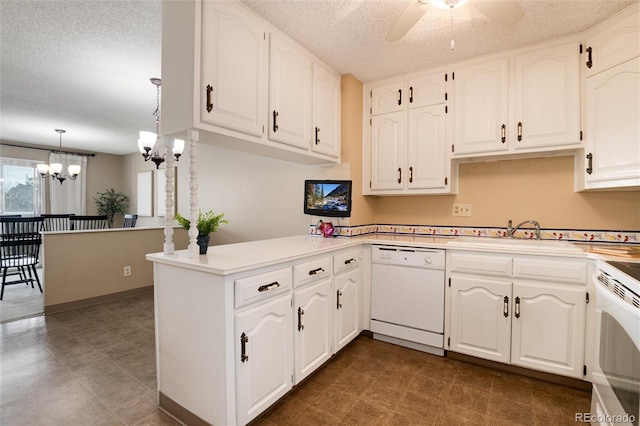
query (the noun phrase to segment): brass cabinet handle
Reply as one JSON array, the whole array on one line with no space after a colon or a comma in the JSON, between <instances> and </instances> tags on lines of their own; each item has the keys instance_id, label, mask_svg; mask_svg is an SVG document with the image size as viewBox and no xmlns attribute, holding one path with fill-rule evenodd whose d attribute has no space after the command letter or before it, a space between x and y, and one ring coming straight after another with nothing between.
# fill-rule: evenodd
<instances>
[{"instance_id":1,"label":"brass cabinet handle","mask_svg":"<svg viewBox=\"0 0 640 426\"><path fill-rule=\"evenodd\" d=\"M339 290L337 290L337 299L336 309L341 309L342 307L341 303L340 302L340 296L342 296L342 292Z\"/></svg>"},{"instance_id":2,"label":"brass cabinet handle","mask_svg":"<svg viewBox=\"0 0 640 426\"><path fill-rule=\"evenodd\" d=\"M280 287L280 283L279 283L276 281L273 282L269 284L263 285L262 284L259 288L258 286L258 291L261 292L267 291L271 289L273 287L278 288L276 287Z\"/></svg>"},{"instance_id":3,"label":"brass cabinet handle","mask_svg":"<svg viewBox=\"0 0 640 426\"><path fill-rule=\"evenodd\" d=\"M593 64L592 55L592 47L588 47L586 50L588 57L586 64L587 68L592 68Z\"/></svg>"},{"instance_id":4,"label":"brass cabinet handle","mask_svg":"<svg viewBox=\"0 0 640 426\"><path fill-rule=\"evenodd\" d=\"M326 271L322 268L320 267L313 270L309 270L308 275L315 275L317 274Z\"/></svg>"},{"instance_id":5,"label":"brass cabinet handle","mask_svg":"<svg viewBox=\"0 0 640 426\"><path fill-rule=\"evenodd\" d=\"M503 314L505 318L508 317L509 313L509 304L508 306L509 298L506 296L504 296Z\"/></svg>"},{"instance_id":6,"label":"brass cabinet handle","mask_svg":"<svg viewBox=\"0 0 640 426\"><path fill-rule=\"evenodd\" d=\"M214 88L210 85L207 85L206 88L206 109L209 114L212 111L213 107L211 96L213 89Z\"/></svg>"},{"instance_id":7,"label":"brass cabinet handle","mask_svg":"<svg viewBox=\"0 0 640 426\"><path fill-rule=\"evenodd\" d=\"M588 165L586 169L586 173L590 175L592 174L593 170L593 155L592 153L588 153L586 156L586 157L588 161Z\"/></svg>"},{"instance_id":8,"label":"brass cabinet handle","mask_svg":"<svg viewBox=\"0 0 640 426\"><path fill-rule=\"evenodd\" d=\"M246 353L246 345L248 342L248 336L243 332L240 337L241 347L241 362L245 362L248 361L249 357Z\"/></svg>"},{"instance_id":9,"label":"brass cabinet handle","mask_svg":"<svg viewBox=\"0 0 640 426\"><path fill-rule=\"evenodd\" d=\"M520 316L520 299L521 298L517 297L515 299L515 311L514 316L517 318L521 317Z\"/></svg>"},{"instance_id":10,"label":"brass cabinet handle","mask_svg":"<svg viewBox=\"0 0 640 426\"><path fill-rule=\"evenodd\" d=\"M398 175L397 182L400 183L402 182L402 169L400 168L397 169Z\"/></svg>"},{"instance_id":11,"label":"brass cabinet handle","mask_svg":"<svg viewBox=\"0 0 640 426\"><path fill-rule=\"evenodd\" d=\"M298 327L297 325L298 331L300 331L304 329L304 325L302 323L302 315L304 315L304 311L300 306L298 309Z\"/></svg>"},{"instance_id":12,"label":"brass cabinet handle","mask_svg":"<svg viewBox=\"0 0 640 426\"><path fill-rule=\"evenodd\" d=\"M504 124L502 124L501 129L501 142L504 144L506 141L506 125Z\"/></svg>"},{"instance_id":13,"label":"brass cabinet handle","mask_svg":"<svg viewBox=\"0 0 640 426\"><path fill-rule=\"evenodd\" d=\"M523 126L522 122L518 122L517 127L517 139L519 142L522 141L522 130Z\"/></svg>"},{"instance_id":14,"label":"brass cabinet handle","mask_svg":"<svg viewBox=\"0 0 640 426\"><path fill-rule=\"evenodd\" d=\"M277 124L277 118L279 114L275 109L273 112L273 130L274 134L278 129L279 127Z\"/></svg>"}]
</instances>

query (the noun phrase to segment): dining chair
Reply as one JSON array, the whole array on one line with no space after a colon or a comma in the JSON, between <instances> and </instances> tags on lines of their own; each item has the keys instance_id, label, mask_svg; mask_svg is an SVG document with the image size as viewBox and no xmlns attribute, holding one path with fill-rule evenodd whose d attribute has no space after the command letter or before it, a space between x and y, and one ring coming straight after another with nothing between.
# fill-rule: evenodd
<instances>
[{"instance_id":1,"label":"dining chair","mask_svg":"<svg viewBox=\"0 0 640 426\"><path fill-rule=\"evenodd\" d=\"M75 215L69 217L70 224L71 226L71 230L95 230L104 229L108 227L108 217L105 215Z\"/></svg>"},{"instance_id":2,"label":"dining chair","mask_svg":"<svg viewBox=\"0 0 640 426\"><path fill-rule=\"evenodd\" d=\"M44 219L43 226L43 231L67 231L71 229L70 224L69 217L73 215L70 214L43 214L40 216Z\"/></svg>"},{"instance_id":3,"label":"dining chair","mask_svg":"<svg viewBox=\"0 0 640 426\"><path fill-rule=\"evenodd\" d=\"M0 218L0 268L2 275L2 284L0 292L0 300L3 299L5 286L23 283L33 286L35 281L42 294L42 287L36 270L36 266L39 260L39 252L42 241L41 231L44 219L40 217L30 217L26 218ZM18 279L7 281L8 276L18 275Z\"/></svg>"},{"instance_id":4,"label":"dining chair","mask_svg":"<svg viewBox=\"0 0 640 426\"><path fill-rule=\"evenodd\" d=\"M138 215L136 214L125 214L124 217L123 228L131 228L135 227L137 221Z\"/></svg>"}]
</instances>

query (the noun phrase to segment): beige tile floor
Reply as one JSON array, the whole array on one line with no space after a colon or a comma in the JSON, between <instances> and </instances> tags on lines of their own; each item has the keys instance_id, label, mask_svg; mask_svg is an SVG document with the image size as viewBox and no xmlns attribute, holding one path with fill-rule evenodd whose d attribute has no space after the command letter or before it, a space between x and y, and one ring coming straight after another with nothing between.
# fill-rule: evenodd
<instances>
[{"instance_id":1,"label":"beige tile floor","mask_svg":"<svg viewBox=\"0 0 640 426\"><path fill-rule=\"evenodd\" d=\"M174 420L156 408L156 394L153 295L148 294L49 316L41 316L0 324L0 425L177 425ZM254 423L265 425L295 424L300 425L363 424L373 425L472 424L503 425L531 424L548 425L574 424L574 413L589 411L589 393L407 349L363 337L359 337L308 380L298 387Z\"/></svg>"}]
</instances>

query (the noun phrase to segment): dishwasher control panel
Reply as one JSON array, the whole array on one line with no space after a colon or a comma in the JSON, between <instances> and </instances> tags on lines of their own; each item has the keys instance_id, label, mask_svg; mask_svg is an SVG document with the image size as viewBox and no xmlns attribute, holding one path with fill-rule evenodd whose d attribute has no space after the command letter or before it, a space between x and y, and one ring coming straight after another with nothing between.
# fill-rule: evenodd
<instances>
[{"instance_id":1,"label":"dishwasher control panel","mask_svg":"<svg viewBox=\"0 0 640 426\"><path fill-rule=\"evenodd\" d=\"M400 246L394 246L372 245L372 263L398 265L434 269L444 269L445 265L445 251L438 249L430 249Z\"/></svg>"}]
</instances>

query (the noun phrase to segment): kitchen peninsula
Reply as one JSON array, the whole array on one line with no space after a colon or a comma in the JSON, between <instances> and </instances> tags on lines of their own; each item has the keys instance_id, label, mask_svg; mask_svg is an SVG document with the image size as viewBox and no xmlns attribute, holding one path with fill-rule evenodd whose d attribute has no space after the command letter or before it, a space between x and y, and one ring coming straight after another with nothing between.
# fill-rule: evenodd
<instances>
[{"instance_id":1,"label":"kitchen peninsula","mask_svg":"<svg viewBox=\"0 0 640 426\"><path fill-rule=\"evenodd\" d=\"M583 380L590 380L583 374L582 364L589 364L590 341L584 339L590 307L584 303L584 295L592 285L586 274L596 257L583 246L560 241L526 241L498 244L494 248L475 242L486 238L472 237L467 239L411 236L369 235L349 238L324 238L317 236L299 236L211 247L207 255L191 258L185 250L171 254L149 254L146 258L154 263L159 402L162 407L185 421L215 424L245 424L265 410L363 330L370 330L371 266L371 244L380 244L410 247L447 249L447 275L455 279L470 272L455 268L458 261L480 256L486 261L514 262L522 267L512 275L522 282L533 282L553 298L553 287L562 287L581 294L582 305L567 312L571 335L577 336L576 347L566 348L576 357L578 364L547 371ZM451 305L452 289L446 286L445 343L451 333L450 326L455 310ZM321 309L296 308L308 290L312 290ZM553 286L542 282L553 274L557 274ZM308 357L303 345L312 345L314 356ZM322 328L314 328L312 320L324 321ZM329 317L323 316L325 305L333 311ZM445 349L455 351L459 349L445 345ZM534 365L529 368L546 370Z\"/></svg>"}]
</instances>

